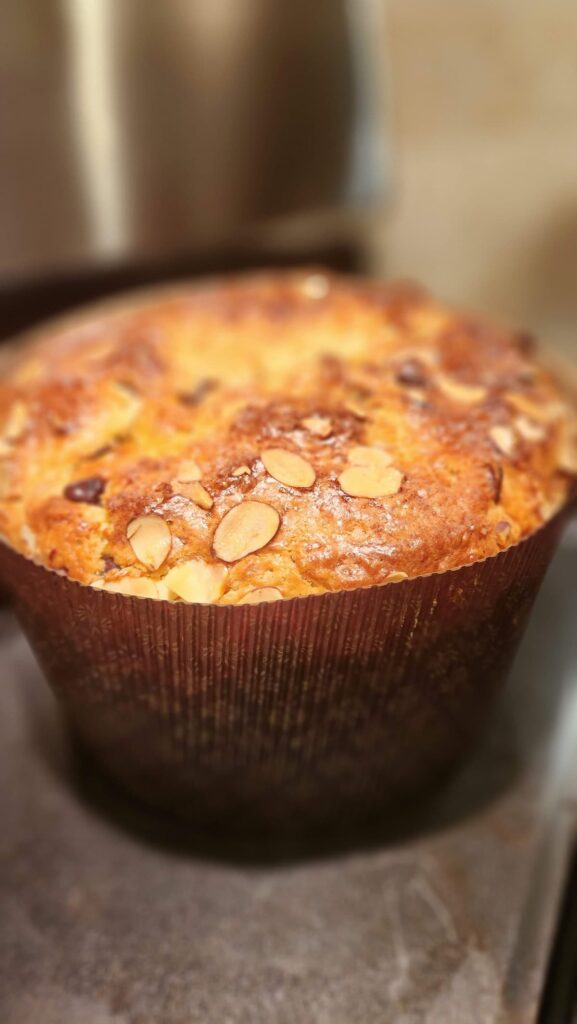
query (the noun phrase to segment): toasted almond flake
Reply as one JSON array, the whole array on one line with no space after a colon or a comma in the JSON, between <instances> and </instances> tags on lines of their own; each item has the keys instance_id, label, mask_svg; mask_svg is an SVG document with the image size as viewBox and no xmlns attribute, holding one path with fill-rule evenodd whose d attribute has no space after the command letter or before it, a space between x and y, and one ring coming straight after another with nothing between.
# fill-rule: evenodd
<instances>
[{"instance_id":1,"label":"toasted almond flake","mask_svg":"<svg viewBox=\"0 0 577 1024\"><path fill-rule=\"evenodd\" d=\"M143 403L141 398L126 390L126 388L113 381L110 396L112 400L107 406L107 414L106 423L110 436L123 434L128 431L141 411Z\"/></svg>"},{"instance_id":2,"label":"toasted almond flake","mask_svg":"<svg viewBox=\"0 0 577 1024\"><path fill-rule=\"evenodd\" d=\"M222 564L210 564L201 559L195 559L179 564L169 570L163 581L168 590L187 603L215 603L224 592L228 570Z\"/></svg>"},{"instance_id":3,"label":"toasted almond flake","mask_svg":"<svg viewBox=\"0 0 577 1024\"><path fill-rule=\"evenodd\" d=\"M8 465L0 459L0 499L7 499L10 493L11 479L11 474Z\"/></svg>"},{"instance_id":4,"label":"toasted almond flake","mask_svg":"<svg viewBox=\"0 0 577 1024\"><path fill-rule=\"evenodd\" d=\"M427 396L425 391L419 388L405 387L403 389L403 396L406 400L408 398L411 402L419 404L422 407L427 404Z\"/></svg>"},{"instance_id":5,"label":"toasted almond flake","mask_svg":"<svg viewBox=\"0 0 577 1024\"><path fill-rule=\"evenodd\" d=\"M244 475L249 475L251 471L249 466L243 464L232 471L232 477L240 477Z\"/></svg>"},{"instance_id":6,"label":"toasted almond flake","mask_svg":"<svg viewBox=\"0 0 577 1024\"><path fill-rule=\"evenodd\" d=\"M226 562L234 562L262 548L274 538L280 526L280 516L276 509L264 502L247 500L231 508L222 519L215 532L213 542L213 549L216 556Z\"/></svg>"},{"instance_id":7,"label":"toasted almond flake","mask_svg":"<svg viewBox=\"0 0 577 1024\"><path fill-rule=\"evenodd\" d=\"M489 431L489 436L494 445L500 452L508 457L512 457L515 451L516 445L515 435L510 427L503 425L499 425L492 427Z\"/></svg>"},{"instance_id":8,"label":"toasted almond flake","mask_svg":"<svg viewBox=\"0 0 577 1024\"><path fill-rule=\"evenodd\" d=\"M260 457L266 470L274 479L288 486L300 488L308 488L314 484L316 477L315 471L311 464L300 455L281 448L270 448L262 451Z\"/></svg>"},{"instance_id":9,"label":"toasted almond flake","mask_svg":"<svg viewBox=\"0 0 577 1024\"><path fill-rule=\"evenodd\" d=\"M276 587L264 587L257 588L247 592L237 603L238 605L247 604L254 604L277 601L282 599L283 595Z\"/></svg>"},{"instance_id":10,"label":"toasted almond flake","mask_svg":"<svg viewBox=\"0 0 577 1024\"><path fill-rule=\"evenodd\" d=\"M577 475L577 431L573 430L565 430L562 435L561 441L557 458L557 466L561 471L570 475Z\"/></svg>"},{"instance_id":11,"label":"toasted almond flake","mask_svg":"<svg viewBox=\"0 0 577 1024\"><path fill-rule=\"evenodd\" d=\"M577 476L577 450L568 450L560 453L558 464L558 468L563 472L573 476Z\"/></svg>"},{"instance_id":12,"label":"toasted almond flake","mask_svg":"<svg viewBox=\"0 0 577 1024\"><path fill-rule=\"evenodd\" d=\"M172 540L171 534L168 524L158 515L151 514L140 516L132 520L128 525L126 533L127 539L137 559L149 569L156 570L163 564L170 551Z\"/></svg>"},{"instance_id":13,"label":"toasted almond flake","mask_svg":"<svg viewBox=\"0 0 577 1024\"><path fill-rule=\"evenodd\" d=\"M312 433L322 438L327 438L331 434L333 429L331 420L326 417L315 415L304 418L302 421L302 426L311 433Z\"/></svg>"},{"instance_id":14,"label":"toasted almond flake","mask_svg":"<svg viewBox=\"0 0 577 1024\"><path fill-rule=\"evenodd\" d=\"M116 593L139 598L149 598L155 600L161 599L155 582L149 578L144 576L138 577L126 576L118 579L102 583L102 589L112 593ZM92 587L97 586L93 582Z\"/></svg>"},{"instance_id":15,"label":"toasted almond flake","mask_svg":"<svg viewBox=\"0 0 577 1024\"><path fill-rule=\"evenodd\" d=\"M314 300L318 300L324 298L329 293L330 287L330 281L324 274L313 274L306 277L302 283L301 289L303 294L308 298Z\"/></svg>"},{"instance_id":16,"label":"toasted almond flake","mask_svg":"<svg viewBox=\"0 0 577 1024\"><path fill-rule=\"evenodd\" d=\"M403 580L408 578L408 574L405 572L399 571L389 573L385 579L385 583L391 583L400 582Z\"/></svg>"},{"instance_id":17,"label":"toasted almond flake","mask_svg":"<svg viewBox=\"0 0 577 1024\"><path fill-rule=\"evenodd\" d=\"M515 428L521 437L530 443L536 443L544 440L547 435L546 429L541 425L536 423L525 415L519 415L514 422Z\"/></svg>"},{"instance_id":18,"label":"toasted almond flake","mask_svg":"<svg viewBox=\"0 0 577 1024\"><path fill-rule=\"evenodd\" d=\"M189 459L181 463L176 480L186 482L199 481L202 476L202 472L195 460Z\"/></svg>"},{"instance_id":19,"label":"toasted almond flake","mask_svg":"<svg viewBox=\"0 0 577 1024\"><path fill-rule=\"evenodd\" d=\"M403 479L403 474L397 469L390 467L385 467L381 469L371 466L351 466L343 471L338 478L342 491L353 497L377 498L396 494L400 489Z\"/></svg>"},{"instance_id":20,"label":"toasted almond flake","mask_svg":"<svg viewBox=\"0 0 577 1024\"><path fill-rule=\"evenodd\" d=\"M37 550L37 542L36 535L32 529L25 523L20 530L21 539L25 547L30 553L35 554Z\"/></svg>"},{"instance_id":21,"label":"toasted almond flake","mask_svg":"<svg viewBox=\"0 0 577 1024\"><path fill-rule=\"evenodd\" d=\"M199 481L188 481L173 481L173 490L177 493L191 500L202 509L209 510L214 504L212 496Z\"/></svg>"},{"instance_id":22,"label":"toasted almond flake","mask_svg":"<svg viewBox=\"0 0 577 1024\"><path fill-rule=\"evenodd\" d=\"M533 400L520 392L508 392L505 397L508 404L521 413L532 419L542 423L551 423L561 418L567 414L567 408L563 402L557 400L553 400L548 402L540 402L537 400Z\"/></svg>"},{"instance_id":23,"label":"toasted almond flake","mask_svg":"<svg viewBox=\"0 0 577 1024\"><path fill-rule=\"evenodd\" d=\"M350 449L347 457L351 465L379 470L386 468L392 463L392 456L383 449L373 446L358 445Z\"/></svg>"},{"instance_id":24,"label":"toasted almond flake","mask_svg":"<svg viewBox=\"0 0 577 1024\"><path fill-rule=\"evenodd\" d=\"M368 414L366 410L358 403L350 400L344 403L345 409L349 412L356 418L363 421L368 419Z\"/></svg>"},{"instance_id":25,"label":"toasted almond flake","mask_svg":"<svg viewBox=\"0 0 577 1024\"><path fill-rule=\"evenodd\" d=\"M478 385L469 385L443 374L439 374L437 378L437 384L440 390L450 399L456 402L466 404L476 404L483 401L488 396L488 391L486 387Z\"/></svg>"},{"instance_id":26,"label":"toasted almond flake","mask_svg":"<svg viewBox=\"0 0 577 1024\"><path fill-rule=\"evenodd\" d=\"M417 306L410 315L411 330L420 337L430 338L436 336L446 327L448 319L447 311L431 303Z\"/></svg>"},{"instance_id":27,"label":"toasted almond flake","mask_svg":"<svg viewBox=\"0 0 577 1024\"><path fill-rule=\"evenodd\" d=\"M157 592L157 599L171 602L174 601L174 595L169 589L166 585L164 579L160 579L154 581Z\"/></svg>"},{"instance_id":28,"label":"toasted almond flake","mask_svg":"<svg viewBox=\"0 0 577 1024\"><path fill-rule=\"evenodd\" d=\"M26 405L20 401L16 401L11 409L3 431L3 438L7 441L15 441L22 434L28 423L28 411Z\"/></svg>"},{"instance_id":29,"label":"toasted almond flake","mask_svg":"<svg viewBox=\"0 0 577 1024\"><path fill-rule=\"evenodd\" d=\"M558 497L553 497L549 498L544 498L540 503L539 509L542 519L546 521L552 518L561 506L563 500Z\"/></svg>"},{"instance_id":30,"label":"toasted almond flake","mask_svg":"<svg viewBox=\"0 0 577 1024\"><path fill-rule=\"evenodd\" d=\"M553 423L561 419L574 415L574 409L569 407L567 404L561 401L556 400L544 404L543 413L545 418L545 422L549 423Z\"/></svg>"}]
</instances>

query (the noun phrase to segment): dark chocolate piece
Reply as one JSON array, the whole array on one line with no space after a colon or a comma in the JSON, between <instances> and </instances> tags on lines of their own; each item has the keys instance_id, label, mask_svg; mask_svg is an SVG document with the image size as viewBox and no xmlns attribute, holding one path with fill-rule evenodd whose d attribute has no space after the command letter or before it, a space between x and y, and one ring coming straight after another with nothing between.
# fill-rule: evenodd
<instances>
[{"instance_id":1,"label":"dark chocolate piece","mask_svg":"<svg viewBox=\"0 0 577 1024\"><path fill-rule=\"evenodd\" d=\"M100 505L100 499L106 487L106 482L101 476L93 476L73 482L64 489L64 497L71 501L96 505Z\"/></svg>"}]
</instances>

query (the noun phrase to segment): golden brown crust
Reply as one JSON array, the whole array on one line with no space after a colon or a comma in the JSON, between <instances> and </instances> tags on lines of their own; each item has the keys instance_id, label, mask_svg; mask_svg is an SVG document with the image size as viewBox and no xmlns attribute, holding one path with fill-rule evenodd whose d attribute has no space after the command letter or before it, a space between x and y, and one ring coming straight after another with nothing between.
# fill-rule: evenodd
<instances>
[{"instance_id":1,"label":"golden brown crust","mask_svg":"<svg viewBox=\"0 0 577 1024\"><path fill-rule=\"evenodd\" d=\"M119 310L101 311L48 331L19 354L0 385L0 531L17 550L80 581L131 592L133 578L153 581L134 585L134 592L175 599L164 579L175 566L190 562L189 571L174 576L182 593L231 604L260 599L251 592L271 587L286 597L373 584L453 568L498 552L536 529L564 502L577 467L574 413L562 390L536 362L528 339L443 306L418 289L298 272L241 278L165 292ZM224 520L231 509L246 501L246 508ZM220 567L207 574L202 564Z\"/></svg>"}]
</instances>

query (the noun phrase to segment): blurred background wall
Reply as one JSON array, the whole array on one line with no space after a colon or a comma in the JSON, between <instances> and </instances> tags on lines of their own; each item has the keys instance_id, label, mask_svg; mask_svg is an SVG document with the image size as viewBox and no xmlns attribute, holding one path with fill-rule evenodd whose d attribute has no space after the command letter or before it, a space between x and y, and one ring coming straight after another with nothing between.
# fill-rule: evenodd
<instances>
[{"instance_id":1,"label":"blurred background wall","mask_svg":"<svg viewBox=\"0 0 577 1024\"><path fill-rule=\"evenodd\" d=\"M577 356L577 0L388 0L388 46L391 62L391 106L396 154L394 197L386 227L379 231L380 260L390 273L419 277L445 297L501 313L531 328Z\"/></svg>"},{"instance_id":2,"label":"blurred background wall","mask_svg":"<svg viewBox=\"0 0 577 1024\"><path fill-rule=\"evenodd\" d=\"M116 289L158 279L271 262L320 261L345 269L364 269L367 237L375 273L418 277L447 299L495 312L524 325L577 355L577 0L286 0L164 0L160 5L134 0L4 0L0 50L0 337L60 309Z\"/></svg>"}]
</instances>

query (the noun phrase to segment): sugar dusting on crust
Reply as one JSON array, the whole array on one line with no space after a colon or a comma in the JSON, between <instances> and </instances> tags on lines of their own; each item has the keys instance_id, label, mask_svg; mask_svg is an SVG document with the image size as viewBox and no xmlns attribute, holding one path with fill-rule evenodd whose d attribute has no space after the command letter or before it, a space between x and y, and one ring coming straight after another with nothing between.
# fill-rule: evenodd
<instances>
[{"instance_id":1,"label":"sugar dusting on crust","mask_svg":"<svg viewBox=\"0 0 577 1024\"><path fill-rule=\"evenodd\" d=\"M577 429L574 409L519 335L444 306L417 289L300 272L231 279L207 286L186 288L52 331L22 353L0 386L0 530L16 549L93 586L136 596L244 604L399 580L472 562L503 549L534 530L563 503L577 471Z\"/></svg>"}]
</instances>

